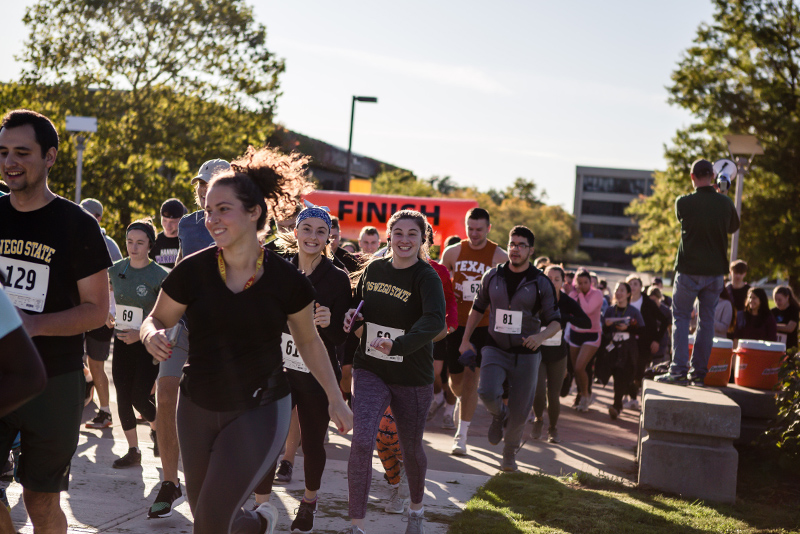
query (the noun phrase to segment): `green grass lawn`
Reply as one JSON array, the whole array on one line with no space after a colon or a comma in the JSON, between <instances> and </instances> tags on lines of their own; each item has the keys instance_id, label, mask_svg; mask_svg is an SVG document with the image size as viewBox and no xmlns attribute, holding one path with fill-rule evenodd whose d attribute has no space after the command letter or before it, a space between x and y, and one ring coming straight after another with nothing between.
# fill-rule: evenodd
<instances>
[{"instance_id":1,"label":"green grass lawn","mask_svg":"<svg viewBox=\"0 0 800 534\"><path fill-rule=\"evenodd\" d=\"M448 530L449 534L513 534L517 533L622 534L646 534L745 533L772 534L796 532L800 529L800 497L793 488L787 492L779 487L777 492L755 485L751 499L738 499L735 505L708 504L698 501L692 502L675 497L628 487L620 483L583 474L557 478L549 476L518 473L504 474L494 477L473 497Z\"/></svg>"}]
</instances>

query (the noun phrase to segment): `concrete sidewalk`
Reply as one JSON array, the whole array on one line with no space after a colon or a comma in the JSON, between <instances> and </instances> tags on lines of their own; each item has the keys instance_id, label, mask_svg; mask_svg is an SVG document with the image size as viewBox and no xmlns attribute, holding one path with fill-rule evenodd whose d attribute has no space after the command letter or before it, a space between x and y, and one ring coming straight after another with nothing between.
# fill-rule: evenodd
<instances>
[{"instance_id":1,"label":"concrete sidewalk","mask_svg":"<svg viewBox=\"0 0 800 534\"><path fill-rule=\"evenodd\" d=\"M140 425L138 429L143 458L141 468L114 470L111 463L128 450L121 427L115 425L112 429L98 430L82 429L78 449L72 464L70 491L62 494L62 506L68 517L70 533L117 533L140 534L156 532L190 533L192 529L191 515L187 502L178 506L171 518L148 520L146 514L159 489L161 468L159 460L153 457L148 427ZM605 389L595 386L597 400L588 414L580 414L570 409L574 397L564 398L559 426L562 443L557 445L537 440L527 440L518 454L518 464L523 471L562 475L578 471L612 476L633 482L636 475L634 460L639 412L625 411L618 421L612 422L606 412L613 393L609 384ZM428 466L425 503L427 533L444 534L452 518L487 479L497 473L502 456L502 445L490 446L486 436L491 417L480 405L470 428L468 457L450 456L454 431L440 430L441 412L428 424L425 437ZM348 526L347 489L347 461L350 437L332 433L330 443L326 447L328 461L320 492L314 532L334 533ZM367 532L405 532L405 526L400 515L387 514L382 507L390 492L376 455L367 518ZM286 486L276 486L271 502L279 509L281 519L276 532L288 532L303 491L302 455L298 453L292 482ZM32 534L33 530L20 498L21 486L12 482L8 487L8 495L12 508L12 518L21 533ZM84 411L84 422L92 418L96 408L93 402ZM116 405L112 409L116 420Z\"/></svg>"}]
</instances>

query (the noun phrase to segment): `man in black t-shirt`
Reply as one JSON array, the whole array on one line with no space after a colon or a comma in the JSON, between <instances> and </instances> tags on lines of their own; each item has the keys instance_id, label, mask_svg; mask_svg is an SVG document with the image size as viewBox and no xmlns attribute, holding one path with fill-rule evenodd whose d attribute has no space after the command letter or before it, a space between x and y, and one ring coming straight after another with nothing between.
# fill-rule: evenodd
<instances>
[{"instance_id":1,"label":"man in black t-shirt","mask_svg":"<svg viewBox=\"0 0 800 534\"><path fill-rule=\"evenodd\" d=\"M58 134L50 119L26 109L7 113L0 124L0 172L11 190L11 194L0 198L0 266L9 281L4 291L21 313L23 325L42 357L49 381L43 393L0 420L0 458L5 458L17 433L21 433L23 453L20 458L19 473L25 505L36 532L67 533L67 520L60 506L59 493L68 489L70 463L77 446L84 400L83 333L103 325L108 315L108 280L106 272L111 263L98 222L77 205L52 193L47 184L48 172L55 162L58 149ZM4 507L0 507L0 521L11 522Z\"/></svg>"},{"instance_id":2,"label":"man in black t-shirt","mask_svg":"<svg viewBox=\"0 0 800 534\"><path fill-rule=\"evenodd\" d=\"M178 228L180 220L188 211L182 202L174 197L164 202L161 207L161 223L163 231L158 234L154 245L151 249L149 255L155 262L170 270L174 268L180 247L180 241L178 235Z\"/></svg>"}]
</instances>

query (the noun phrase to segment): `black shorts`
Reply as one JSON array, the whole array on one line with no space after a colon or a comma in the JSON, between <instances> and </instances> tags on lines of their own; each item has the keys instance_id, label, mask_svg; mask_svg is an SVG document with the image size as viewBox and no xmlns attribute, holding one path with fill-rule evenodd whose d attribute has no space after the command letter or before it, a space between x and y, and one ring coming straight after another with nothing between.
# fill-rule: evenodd
<instances>
[{"instance_id":1,"label":"black shorts","mask_svg":"<svg viewBox=\"0 0 800 534\"><path fill-rule=\"evenodd\" d=\"M92 337L87 334L85 337L85 351L89 358L94 361L107 361L109 357L111 343L110 339L105 341Z\"/></svg>"},{"instance_id":2,"label":"black shorts","mask_svg":"<svg viewBox=\"0 0 800 534\"><path fill-rule=\"evenodd\" d=\"M57 493L68 489L71 460L77 448L85 394L85 381L83 371L79 370L48 378L48 385L41 394L0 420L0 458L6 459L17 434L21 432L21 452L18 474L23 487L36 492Z\"/></svg>"},{"instance_id":3,"label":"black shorts","mask_svg":"<svg viewBox=\"0 0 800 534\"><path fill-rule=\"evenodd\" d=\"M459 349L464 335L465 327L459 326L455 331L446 337L447 345L446 353L444 360L449 373L452 374L459 374L464 371L464 367L458 360L460 356ZM477 354L477 366L480 367L481 363L481 349L488 343L489 337L488 325L487 327L476 327L469 341L475 346Z\"/></svg>"},{"instance_id":4,"label":"black shorts","mask_svg":"<svg viewBox=\"0 0 800 534\"><path fill-rule=\"evenodd\" d=\"M585 344L588 344L592 346L599 347L600 345L600 334L595 332L578 332L571 330L569 334L568 344L574 347L580 347Z\"/></svg>"}]
</instances>

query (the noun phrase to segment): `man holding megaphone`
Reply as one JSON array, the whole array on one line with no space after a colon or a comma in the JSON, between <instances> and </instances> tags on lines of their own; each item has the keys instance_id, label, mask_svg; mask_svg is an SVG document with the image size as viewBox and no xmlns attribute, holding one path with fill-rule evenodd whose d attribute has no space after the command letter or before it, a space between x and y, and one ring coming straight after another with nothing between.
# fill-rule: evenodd
<instances>
[{"instance_id":1,"label":"man holding megaphone","mask_svg":"<svg viewBox=\"0 0 800 534\"><path fill-rule=\"evenodd\" d=\"M669 373L657 376L655 381L683 385L703 385L714 336L714 312L724 284L724 275L728 270L727 247L727 235L739 229L739 217L732 200L715 189L715 167L706 159L698 159L691 166L691 178L695 191L676 199L676 215L681 225L681 238L675 263L676 274L673 286L673 354ZM688 339L690 318L695 299L699 300L699 318L690 371L689 360Z\"/></svg>"}]
</instances>

